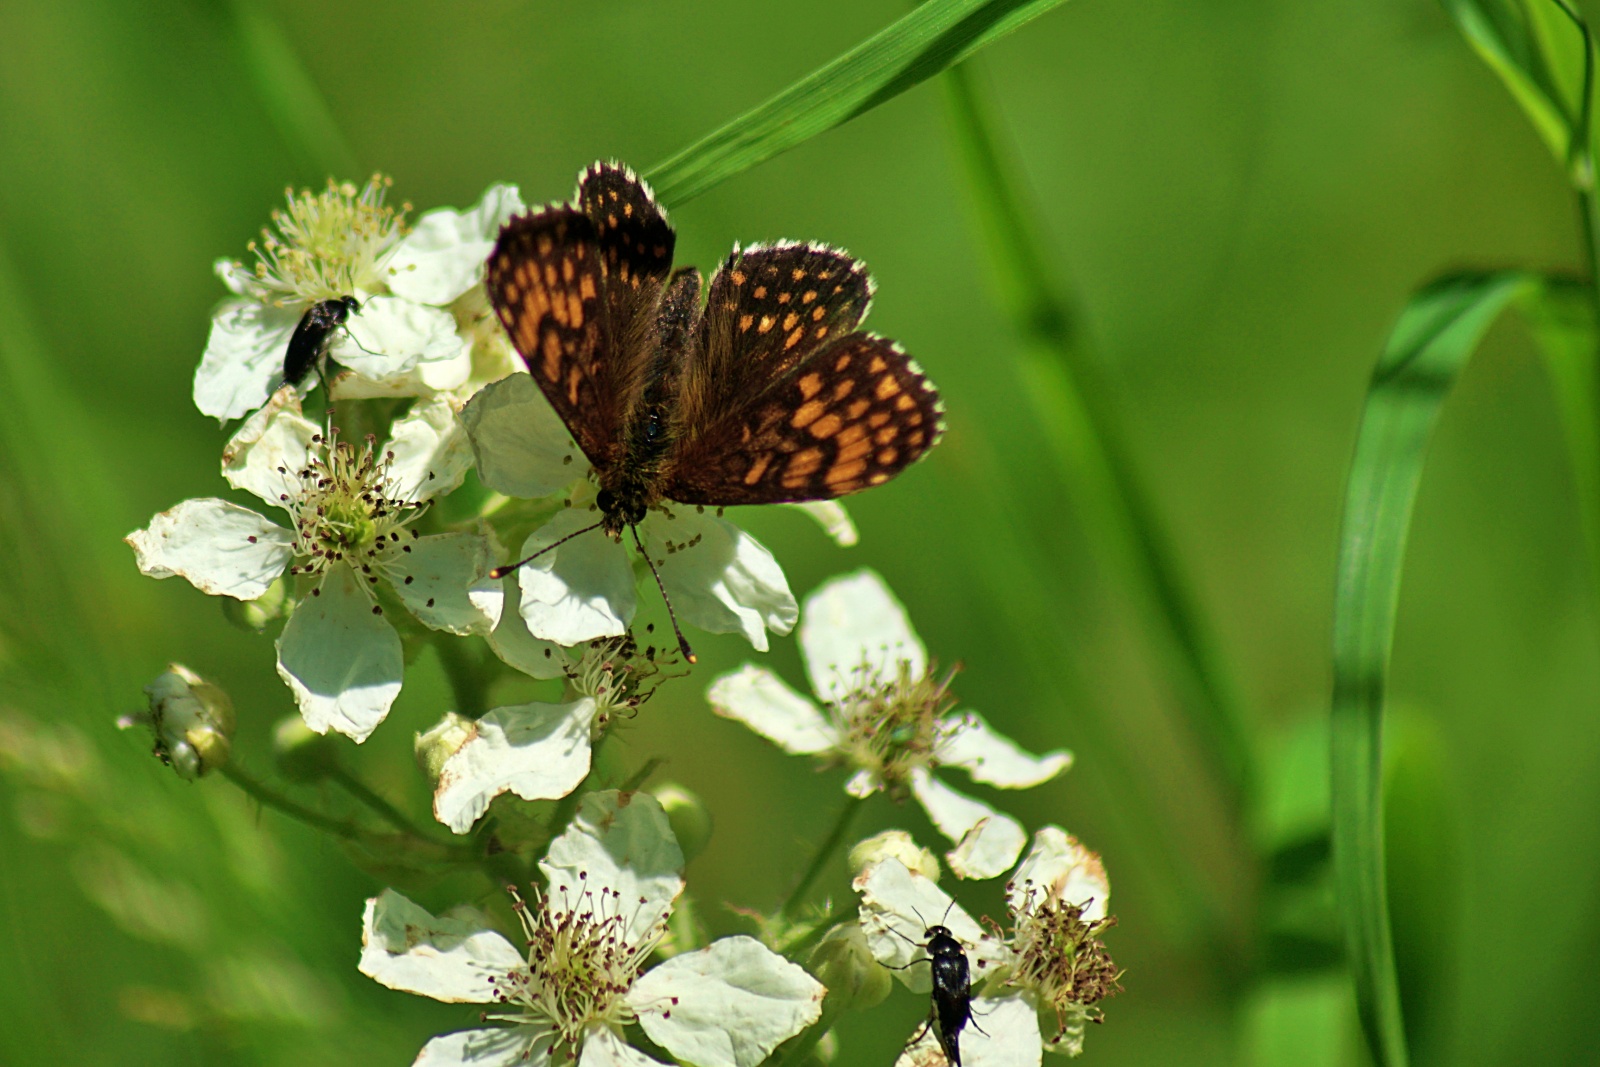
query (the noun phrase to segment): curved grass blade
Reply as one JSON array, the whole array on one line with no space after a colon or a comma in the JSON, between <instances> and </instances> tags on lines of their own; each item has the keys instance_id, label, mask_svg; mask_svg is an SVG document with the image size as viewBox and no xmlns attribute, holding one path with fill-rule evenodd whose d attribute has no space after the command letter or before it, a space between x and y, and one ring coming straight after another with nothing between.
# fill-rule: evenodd
<instances>
[{"instance_id":1,"label":"curved grass blade","mask_svg":"<svg viewBox=\"0 0 1600 1067\"><path fill-rule=\"evenodd\" d=\"M1526 272L1500 272L1445 278L1416 293L1397 321L1369 386L1349 476L1341 532L1333 617L1333 688L1331 718L1331 772L1334 862L1348 953L1369 1050L1377 1067L1406 1067L1407 1051L1391 934L1384 861L1381 765L1383 710L1405 546L1426 448L1444 399L1489 326L1510 303L1535 291L1540 280Z\"/></svg>"},{"instance_id":2,"label":"curved grass blade","mask_svg":"<svg viewBox=\"0 0 1600 1067\"><path fill-rule=\"evenodd\" d=\"M1559 161L1569 167L1575 185L1585 189L1594 183L1588 148L1593 80L1593 49L1587 25L1568 0L1440 0L1472 47L1501 79Z\"/></svg>"},{"instance_id":3,"label":"curved grass blade","mask_svg":"<svg viewBox=\"0 0 1600 1067\"><path fill-rule=\"evenodd\" d=\"M661 199L670 205L680 204L724 181L887 102L1060 4L1064 0L928 0L877 34L780 93L649 170L646 176Z\"/></svg>"},{"instance_id":4,"label":"curved grass blade","mask_svg":"<svg viewBox=\"0 0 1600 1067\"><path fill-rule=\"evenodd\" d=\"M1208 753L1217 778L1238 810L1253 789L1254 760L1234 687L1225 672L1204 618L1191 600L1189 586L1129 458L1113 394L1077 324L1075 308L1037 235L1037 211L1029 204L1016 167L993 133L994 125L969 63L954 67L945 74L951 129L973 194L973 201L1005 304L1025 343L1021 370L1028 387L1021 392L1031 401L1053 458L1102 563L1138 597L1147 627L1169 658L1169 668L1196 735Z\"/></svg>"}]
</instances>

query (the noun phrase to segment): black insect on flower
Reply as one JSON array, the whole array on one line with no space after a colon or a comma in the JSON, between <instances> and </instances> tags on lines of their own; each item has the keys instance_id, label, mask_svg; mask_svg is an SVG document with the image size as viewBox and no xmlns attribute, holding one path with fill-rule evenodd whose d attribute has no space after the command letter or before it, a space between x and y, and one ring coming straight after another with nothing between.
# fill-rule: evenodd
<instances>
[{"instance_id":1,"label":"black insect on flower","mask_svg":"<svg viewBox=\"0 0 1600 1067\"><path fill-rule=\"evenodd\" d=\"M926 928L924 949L928 953L932 980L930 1014L926 1025L933 1026L943 1052L951 1067L960 1067L959 1036L961 1031L972 1019L969 963L964 948L949 929L941 924Z\"/></svg>"},{"instance_id":2,"label":"black insect on flower","mask_svg":"<svg viewBox=\"0 0 1600 1067\"><path fill-rule=\"evenodd\" d=\"M360 311L360 302L353 295L315 302L303 315L290 339L284 359L283 377L285 384L300 386L313 369L321 371L335 330L345 325L350 315Z\"/></svg>"}]
</instances>

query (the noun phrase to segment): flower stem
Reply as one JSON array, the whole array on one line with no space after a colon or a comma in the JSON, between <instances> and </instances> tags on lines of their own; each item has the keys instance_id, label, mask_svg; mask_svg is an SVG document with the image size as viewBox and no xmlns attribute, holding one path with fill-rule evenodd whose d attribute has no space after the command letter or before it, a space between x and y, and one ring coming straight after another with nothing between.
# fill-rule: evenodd
<instances>
[{"instance_id":1,"label":"flower stem","mask_svg":"<svg viewBox=\"0 0 1600 1067\"><path fill-rule=\"evenodd\" d=\"M362 828L351 822L334 818L304 806L269 788L249 775L232 762L221 767L221 773L259 803L277 810L312 827L345 839L355 841L364 840L368 835Z\"/></svg>"},{"instance_id":2,"label":"flower stem","mask_svg":"<svg viewBox=\"0 0 1600 1067\"><path fill-rule=\"evenodd\" d=\"M454 696L457 711L464 716L477 719L488 711L488 685L482 671L468 656L455 635L434 630L431 635L431 640Z\"/></svg>"},{"instance_id":3,"label":"flower stem","mask_svg":"<svg viewBox=\"0 0 1600 1067\"><path fill-rule=\"evenodd\" d=\"M842 808L829 835L818 848L808 868L781 908L781 915L791 917L797 913L815 882L835 853L847 834L850 826L864 798L851 796Z\"/></svg>"},{"instance_id":4,"label":"flower stem","mask_svg":"<svg viewBox=\"0 0 1600 1067\"><path fill-rule=\"evenodd\" d=\"M822 1012L818 1020L802 1035L785 1046L783 1056L778 1062L778 1067L791 1067L804 1063L823 1038L828 1034L844 1011L843 1007L825 1000Z\"/></svg>"},{"instance_id":5,"label":"flower stem","mask_svg":"<svg viewBox=\"0 0 1600 1067\"><path fill-rule=\"evenodd\" d=\"M342 767L335 767L329 776L360 802L364 804L400 832L426 840L428 836L392 804Z\"/></svg>"}]
</instances>

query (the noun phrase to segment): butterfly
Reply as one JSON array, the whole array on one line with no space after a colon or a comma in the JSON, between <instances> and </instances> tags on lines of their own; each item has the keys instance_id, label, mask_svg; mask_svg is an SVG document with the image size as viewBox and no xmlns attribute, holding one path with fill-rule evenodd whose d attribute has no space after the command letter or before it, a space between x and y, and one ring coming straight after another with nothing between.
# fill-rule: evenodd
<instances>
[{"instance_id":1,"label":"butterfly","mask_svg":"<svg viewBox=\"0 0 1600 1067\"><path fill-rule=\"evenodd\" d=\"M629 529L642 555L636 525L661 501L716 506L826 500L882 484L927 453L943 431L940 395L895 342L859 330L874 288L864 266L841 250L792 242L732 249L706 285L695 267L673 268L675 233L648 186L624 165L598 162L581 174L575 201L516 216L503 227L485 268L488 300L533 377L593 467L598 483L599 528L616 541Z\"/></svg>"}]
</instances>

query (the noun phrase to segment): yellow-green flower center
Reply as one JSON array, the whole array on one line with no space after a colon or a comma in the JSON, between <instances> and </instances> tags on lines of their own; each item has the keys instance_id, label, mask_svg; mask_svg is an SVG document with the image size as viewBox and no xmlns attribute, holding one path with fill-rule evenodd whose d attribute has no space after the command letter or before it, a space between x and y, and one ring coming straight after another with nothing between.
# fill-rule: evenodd
<instances>
[{"instance_id":1,"label":"yellow-green flower center","mask_svg":"<svg viewBox=\"0 0 1600 1067\"><path fill-rule=\"evenodd\" d=\"M338 439L336 430L327 440L320 435L313 437L314 450L308 464L297 473L301 491L284 502L294 517L297 563L290 573L319 574L335 562L346 562L375 583L374 565L383 553L394 551L409 552L416 532L407 528L422 510L416 504L402 499L390 476L394 453L375 454L375 438L369 437L361 449Z\"/></svg>"},{"instance_id":2,"label":"yellow-green flower center","mask_svg":"<svg viewBox=\"0 0 1600 1067\"><path fill-rule=\"evenodd\" d=\"M551 1037L555 1051L563 1047L575 1057L587 1033L599 1025L619 1030L636 1016L625 997L659 940L659 928L635 943L628 938L628 922L615 891L601 889L596 900L592 891L580 884L574 906L552 901L548 896L536 896L531 907L514 893L514 906L526 937L528 964L496 980L500 1002L521 1005L523 1013L488 1016L499 1020L523 1024ZM559 896L575 891L561 887L552 890Z\"/></svg>"},{"instance_id":3,"label":"yellow-green flower center","mask_svg":"<svg viewBox=\"0 0 1600 1067\"><path fill-rule=\"evenodd\" d=\"M847 758L852 765L870 772L893 794L904 793L914 769L929 766L947 730L942 717L955 705L949 689L955 670L939 677L931 665L927 671L914 677L909 662L901 660L892 679L885 681L865 663L853 673L859 684L832 706L842 726Z\"/></svg>"},{"instance_id":4,"label":"yellow-green flower center","mask_svg":"<svg viewBox=\"0 0 1600 1067\"><path fill-rule=\"evenodd\" d=\"M286 190L287 208L272 212L272 227L263 230L261 241L249 244L257 259L254 275L278 306L299 303L307 304L363 293L382 292L386 287L385 271L389 254L407 231L405 217L409 204L397 210L383 203L391 180L377 174L359 189L352 183L335 184L331 179L323 192Z\"/></svg>"}]
</instances>

